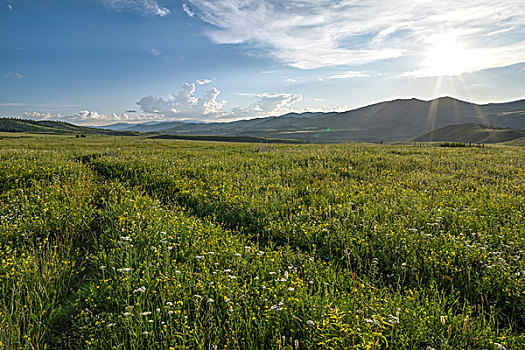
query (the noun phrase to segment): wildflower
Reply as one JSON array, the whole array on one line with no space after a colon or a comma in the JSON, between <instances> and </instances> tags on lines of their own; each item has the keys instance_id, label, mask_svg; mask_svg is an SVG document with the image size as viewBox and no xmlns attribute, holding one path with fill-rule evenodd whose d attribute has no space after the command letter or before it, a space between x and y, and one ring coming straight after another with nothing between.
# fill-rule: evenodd
<instances>
[{"instance_id":1,"label":"wildflower","mask_svg":"<svg viewBox=\"0 0 525 350\"><path fill-rule=\"evenodd\" d=\"M140 287L137 289L132 292L134 293L144 293L146 291L146 287L145 286L141 286L143 287Z\"/></svg>"},{"instance_id":2,"label":"wildflower","mask_svg":"<svg viewBox=\"0 0 525 350\"><path fill-rule=\"evenodd\" d=\"M145 331L141 334L145 335L149 335L149 332Z\"/></svg>"},{"instance_id":3,"label":"wildflower","mask_svg":"<svg viewBox=\"0 0 525 350\"><path fill-rule=\"evenodd\" d=\"M116 325L115 323L111 323L109 324L105 327L110 328Z\"/></svg>"},{"instance_id":4,"label":"wildflower","mask_svg":"<svg viewBox=\"0 0 525 350\"><path fill-rule=\"evenodd\" d=\"M165 307L169 307L173 306L173 303L168 301L168 303L167 301L165 305L167 306Z\"/></svg>"},{"instance_id":5,"label":"wildflower","mask_svg":"<svg viewBox=\"0 0 525 350\"><path fill-rule=\"evenodd\" d=\"M206 301L209 303L214 303L214 299L210 298Z\"/></svg>"},{"instance_id":6,"label":"wildflower","mask_svg":"<svg viewBox=\"0 0 525 350\"><path fill-rule=\"evenodd\" d=\"M312 320L308 320L306 323L309 325L314 325L315 324Z\"/></svg>"},{"instance_id":7,"label":"wildflower","mask_svg":"<svg viewBox=\"0 0 525 350\"><path fill-rule=\"evenodd\" d=\"M134 269L130 268L121 268L117 269L117 272L130 272Z\"/></svg>"},{"instance_id":8,"label":"wildflower","mask_svg":"<svg viewBox=\"0 0 525 350\"><path fill-rule=\"evenodd\" d=\"M198 255L197 254L196 259L202 259L205 257L203 256Z\"/></svg>"},{"instance_id":9,"label":"wildflower","mask_svg":"<svg viewBox=\"0 0 525 350\"><path fill-rule=\"evenodd\" d=\"M149 318L148 323L153 323L154 322L151 318L150 320Z\"/></svg>"},{"instance_id":10,"label":"wildflower","mask_svg":"<svg viewBox=\"0 0 525 350\"><path fill-rule=\"evenodd\" d=\"M101 270L107 269L105 268L107 267L103 265L99 267Z\"/></svg>"},{"instance_id":11,"label":"wildflower","mask_svg":"<svg viewBox=\"0 0 525 350\"><path fill-rule=\"evenodd\" d=\"M231 272L231 269L227 269L222 272L229 273Z\"/></svg>"},{"instance_id":12,"label":"wildflower","mask_svg":"<svg viewBox=\"0 0 525 350\"><path fill-rule=\"evenodd\" d=\"M142 312L141 315L143 316L147 316L151 314L153 312L149 311L144 311L146 312Z\"/></svg>"},{"instance_id":13,"label":"wildflower","mask_svg":"<svg viewBox=\"0 0 525 350\"><path fill-rule=\"evenodd\" d=\"M130 241L132 240L130 236L126 236L125 237L121 237L119 238L123 241Z\"/></svg>"},{"instance_id":14,"label":"wildflower","mask_svg":"<svg viewBox=\"0 0 525 350\"><path fill-rule=\"evenodd\" d=\"M161 311L160 308L156 308L155 311L155 312L159 313Z\"/></svg>"},{"instance_id":15,"label":"wildflower","mask_svg":"<svg viewBox=\"0 0 525 350\"><path fill-rule=\"evenodd\" d=\"M131 313L129 312L124 312L123 315L124 316L126 317L131 315Z\"/></svg>"},{"instance_id":16,"label":"wildflower","mask_svg":"<svg viewBox=\"0 0 525 350\"><path fill-rule=\"evenodd\" d=\"M237 253L234 255L237 257L241 257L241 254Z\"/></svg>"},{"instance_id":17,"label":"wildflower","mask_svg":"<svg viewBox=\"0 0 525 350\"><path fill-rule=\"evenodd\" d=\"M289 287L288 290L289 291L294 291L294 288L293 287Z\"/></svg>"}]
</instances>

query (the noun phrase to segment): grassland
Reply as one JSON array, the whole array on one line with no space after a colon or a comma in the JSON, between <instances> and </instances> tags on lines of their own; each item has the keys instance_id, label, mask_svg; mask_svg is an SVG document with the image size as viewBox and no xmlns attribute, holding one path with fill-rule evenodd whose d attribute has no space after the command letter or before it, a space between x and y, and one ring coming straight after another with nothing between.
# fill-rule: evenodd
<instances>
[{"instance_id":1,"label":"grassland","mask_svg":"<svg viewBox=\"0 0 525 350\"><path fill-rule=\"evenodd\" d=\"M352 144L330 145L274 145L271 149L242 144L95 136L79 139L69 136L1 134L0 143L0 349L273 349L525 349L525 149L517 147L451 148Z\"/></svg>"}]
</instances>

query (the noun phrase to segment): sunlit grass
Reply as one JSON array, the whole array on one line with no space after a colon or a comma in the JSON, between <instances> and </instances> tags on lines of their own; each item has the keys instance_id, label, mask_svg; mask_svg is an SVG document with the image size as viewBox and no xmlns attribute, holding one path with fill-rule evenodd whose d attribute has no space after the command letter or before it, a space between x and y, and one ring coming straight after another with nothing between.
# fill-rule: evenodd
<instances>
[{"instance_id":1,"label":"sunlit grass","mask_svg":"<svg viewBox=\"0 0 525 350\"><path fill-rule=\"evenodd\" d=\"M511 349L525 346L525 267L523 257L525 250L525 162L522 149L509 147L457 148L362 145L277 145L269 153L245 144L160 141L100 137L79 140L63 137L0 140L0 257L0 341L3 348L124 348L128 349L165 348L373 348L495 349L499 345Z\"/></svg>"}]
</instances>

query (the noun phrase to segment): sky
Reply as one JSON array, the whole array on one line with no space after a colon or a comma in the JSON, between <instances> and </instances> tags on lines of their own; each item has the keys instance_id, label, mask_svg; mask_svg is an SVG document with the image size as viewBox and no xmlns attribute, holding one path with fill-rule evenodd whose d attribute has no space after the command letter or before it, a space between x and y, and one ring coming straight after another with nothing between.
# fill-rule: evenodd
<instances>
[{"instance_id":1,"label":"sky","mask_svg":"<svg viewBox=\"0 0 525 350\"><path fill-rule=\"evenodd\" d=\"M439 0L308 0L8 0L0 0L0 116L58 120L84 125L103 125L112 123L180 120L225 121L309 111L344 111L382 101L404 98L432 99L443 95L478 103L504 102L525 98L525 11L522 0Z\"/></svg>"}]
</instances>

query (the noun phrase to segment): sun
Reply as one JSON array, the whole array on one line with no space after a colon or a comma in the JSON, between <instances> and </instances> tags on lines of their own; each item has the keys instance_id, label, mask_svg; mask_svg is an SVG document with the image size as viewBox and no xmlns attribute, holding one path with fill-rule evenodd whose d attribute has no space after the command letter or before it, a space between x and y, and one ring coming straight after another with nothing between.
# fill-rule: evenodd
<instances>
[{"instance_id":1,"label":"sun","mask_svg":"<svg viewBox=\"0 0 525 350\"><path fill-rule=\"evenodd\" d=\"M482 63L483 57L478 50L470 48L463 42L458 41L455 35L449 34L439 34L428 37L426 41L431 46L425 55L425 59L421 62L423 67L422 71L431 76L457 76L464 73L475 71Z\"/></svg>"}]
</instances>

